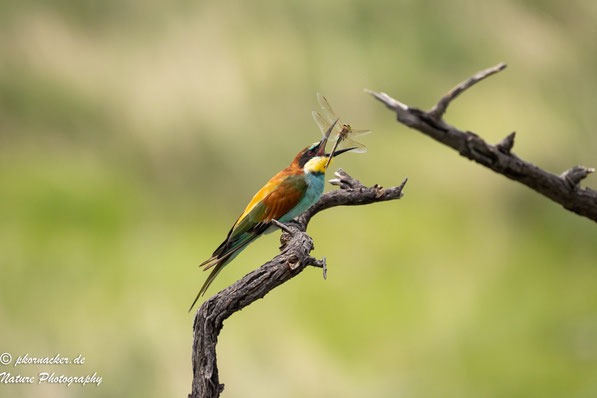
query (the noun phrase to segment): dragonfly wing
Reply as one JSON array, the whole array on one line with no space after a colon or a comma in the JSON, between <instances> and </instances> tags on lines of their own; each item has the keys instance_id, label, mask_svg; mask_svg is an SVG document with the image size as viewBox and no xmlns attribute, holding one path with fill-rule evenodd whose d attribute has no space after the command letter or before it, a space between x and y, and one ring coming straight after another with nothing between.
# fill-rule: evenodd
<instances>
[{"instance_id":1,"label":"dragonfly wing","mask_svg":"<svg viewBox=\"0 0 597 398\"><path fill-rule=\"evenodd\" d=\"M324 137L328 129L336 120L336 118L330 122L325 119L320 113L313 110L312 115L315 122L321 131ZM336 123L328 139L330 141L337 141L338 135L341 131L340 124Z\"/></svg>"},{"instance_id":2,"label":"dragonfly wing","mask_svg":"<svg viewBox=\"0 0 597 398\"><path fill-rule=\"evenodd\" d=\"M367 152L367 150L366 146L360 143L349 138L347 138L342 140L342 142L338 145L338 149L339 149L355 148L350 151L352 152L359 153L363 153Z\"/></svg>"},{"instance_id":3,"label":"dragonfly wing","mask_svg":"<svg viewBox=\"0 0 597 398\"><path fill-rule=\"evenodd\" d=\"M327 100L321 93L317 93L317 98L324 115L328 120L330 123L337 119L338 119Z\"/></svg>"},{"instance_id":4,"label":"dragonfly wing","mask_svg":"<svg viewBox=\"0 0 597 398\"><path fill-rule=\"evenodd\" d=\"M372 130L359 130L351 129L350 133L350 136L354 137L358 137L366 135L372 133Z\"/></svg>"},{"instance_id":5,"label":"dragonfly wing","mask_svg":"<svg viewBox=\"0 0 597 398\"><path fill-rule=\"evenodd\" d=\"M330 124L322 117L322 115L315 111L313 111L312 114L314 121L321 131L324 136Z\"/></svg>"},{"instance_id":6,"label":"dragonfly wing","mask_svg":"<svg viewBox=\"0 0 597 398\"><path fill-rule=\"evenodd\" d=\"M327 120L329 126L337 120L337 124L335 128L340 132L343 124L339 118L333 110L327 100L321 93L317 93L317 97L321 108L321 113L324 119Z\"/></svg>"}]
</instances>

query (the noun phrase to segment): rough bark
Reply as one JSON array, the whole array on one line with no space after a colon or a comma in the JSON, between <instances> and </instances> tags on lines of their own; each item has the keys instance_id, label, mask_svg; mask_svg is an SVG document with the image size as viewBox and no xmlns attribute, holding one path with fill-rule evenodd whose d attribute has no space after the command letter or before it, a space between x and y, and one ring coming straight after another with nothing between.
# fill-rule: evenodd
<instances>
[{"instance_id":1,"label":"rough bark","mask_svg":"<svg viewBox=\"0 0 597 398\"><path fill-rule=\"evenodd\" d=\"M311 218L320 211L336 206L361 205L397 199L401 198L406 179L400 186L384 189L376 185L368 188L340 169L336 174L336 179L330 181L333 185L338 185L341 189L323 194L317 203L289 224L277 224L283 231L281 238L281 253L272 259L230 286L211 297L202 304L195 315L193 330L194 338L192 357L193 369L192 391L188 398L209 398L218 397L225 387L219 381L216 353L216 347L218 336L223 326L223 322L234 313L263 297L274 288L286 282L303 271L308 266L323 268L324 278L326 274L325 257L320 261L309 255L314 246L312 240L305 231Z\"/></svg>"},{"instance_id":2,"label":"rough bark","mask_svg":"<svg viewBox=\"0 0 597 398\"><path fill-rule=\"evenodd\" d=\"M399 122L413 129L417 130L446 145L456 150L463 156L487 167L496 172L521 183L541 194L560 204L566 209L597 222L597 191L587 188L580 188L580 181L596 170L580 166L575 166L559 175L553 174L517 156L511 152L514 142L515 133L511 133L496 145L489 144L476 134L469 131L462 131L444 121L443 116L449 104L460 94L478 82L504 69L507 65L503 63L482 71L458 85L449 92L429 111L425 111L406 105L382 92L378 93L370 90L365 90L396 113Z\"/></svg>"}]
</instances>

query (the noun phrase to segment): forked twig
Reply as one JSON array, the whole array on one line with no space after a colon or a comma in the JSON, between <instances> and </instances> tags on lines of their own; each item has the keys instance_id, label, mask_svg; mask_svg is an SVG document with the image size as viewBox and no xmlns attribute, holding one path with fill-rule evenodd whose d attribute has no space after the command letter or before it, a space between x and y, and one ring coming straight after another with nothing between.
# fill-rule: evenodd
<instances>
[{"instance_id":1,"label":"forked twig","mask_svg":"<svg viewBox=\"0 0 597 398\"><path fill-rule=\"evenodd\" d=\"M478 82L504 69L507 64L501 63L495 66L482 71L458 85L440 99L436 105L429 111L425 111L406 105L382 92L378 93L370 90L365 90L396 113L399 122L424 134L456 150L463 156L487 167L496 172L521 183L541 194L560 204L566 209L597 222L597 192L587 187L581 188L579 182L596 169L580 166L575 166L559 175L548 172L533 164L520 158L511 152L514 142L514 133L510 134L496 145L489 144L476 134L469 131L463 131L445 122L443 116L449 104L460 94Z\"/></svg>"}]
</instances>

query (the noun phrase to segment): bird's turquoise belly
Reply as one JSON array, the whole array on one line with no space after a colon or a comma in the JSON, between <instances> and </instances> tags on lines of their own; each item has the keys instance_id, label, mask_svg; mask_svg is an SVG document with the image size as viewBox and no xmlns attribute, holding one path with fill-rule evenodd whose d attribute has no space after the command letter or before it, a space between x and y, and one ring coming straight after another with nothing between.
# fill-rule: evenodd
<instances>
[{"instance_id":1,"label":"bird's turquoise belly","mask_svg":"<svg viewBox=\"0 0 597 398\"><path fill-rule=\"evenodd\" d=\"M322 173L310 173L305 176L308 187L304 195L294 208L293 208L278 220L283 223L290 221L304 212L316 202L323 192L325 181L325 175Z\"/></svg>"}]
</instances>

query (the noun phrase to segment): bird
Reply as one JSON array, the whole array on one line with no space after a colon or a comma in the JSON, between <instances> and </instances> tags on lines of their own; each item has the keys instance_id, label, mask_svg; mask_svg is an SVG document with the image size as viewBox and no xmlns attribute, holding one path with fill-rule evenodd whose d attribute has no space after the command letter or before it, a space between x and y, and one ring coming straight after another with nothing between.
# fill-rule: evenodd
<instances>
[{"instance_id":1,"label":"bird","mask_svg":"<svg viewBox=\"0 0 597 398\"><path fill-rule=\"evenodd\" d=\"M300 151L289 166L276 174L257 192L233 225L224 241L219 245L210 258L198 265L206 270L213 268L190 307L189 313L198 300L207 290L213 281L225 266L229 263L244 249L259 236L274 231L275 227L272 220L276 220L280 223L287 223L304 212L316 202L323 192L325 181L325 174L331 158L356 148L348 148L337 150L329 154L324 153L329 136L336 124L337 119L328 129L321 140Z\"/></svg>"}]
</instances>

